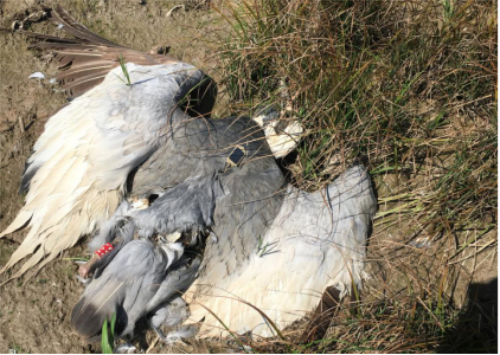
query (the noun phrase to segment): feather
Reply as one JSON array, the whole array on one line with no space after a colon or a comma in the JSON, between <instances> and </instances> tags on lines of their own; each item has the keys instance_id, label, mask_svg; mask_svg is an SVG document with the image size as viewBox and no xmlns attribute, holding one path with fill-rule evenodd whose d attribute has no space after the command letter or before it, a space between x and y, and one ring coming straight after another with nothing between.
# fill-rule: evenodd
<instances>
[{"instance_id":1,"label":"feather","mask_svg":"<svg viewBox=\"0 0 500 355\"><path fill-rule=\"evenodd\" d=\"M106 265L101 266L102 272L96 273L84 292L81 299L72 311L71 326L80 334L89 338L98 336L104 319L111 317L113 313L117 313L117 325L116 334L121 337L134 335L138 330L139 322L147 319L152 326L158 327L168 318L169 323L182 320L186 314L186 304L179 298L179 294L183 292L190 286L199 267L199 256L192 259L183 255L179 261L179 255L168 255L164 252L164 248L178 251L176 245L168 245L156 248L149 240L133 240L123 246Z\"/></svg>"},{"instance_id":2,"label":"feather","mask_svg":"<svg viewBox=\"0 0 500 355\"><path fill-rule=\"evenodd\" d=\"M81 335L89 338L94 336L100 332L104 320L117 311L116 304L122 302L124 297L123 288L125 282L107 282L100 291L99 297L90 298L90 296L83 296L74 308L71 315L71 327ZM118 311L117 316L118 324L123 323L122 319L126 317L122 311ZM124 325L117 327L116 332L118 333Z\"/></svg>"},{"instance_id":3,"label":"feather","mask_svg":"<svg viewBox=\"0 0 500 355\"><path fill-rule=\"evenodd\" d=\"M86 92L101 83L108 72L120 65L118 58L123 57L124 61L142 65L165 65L179 63L179 61L164 55L152 55L134 50L114 43L92 32L78 22L64 9L60 5L56 5L51 14L53 21L64 26L62 28L68 35L76 37L76 39L67 39L26 31L18 31L17 33L24 35L36 41L29 47L52 52L60 64L59 69L67 69L56 77L62 84L70 98L74 98ZM76 81L79 83L67 86L69 81ZM85 67L85 70L77 70L78 67Z\"/></svg>"},{"instance_id":4,"label":"feather","mask_svg":"<svg viewBox=\"0 0 500 355\"><path fill-rule=\"evenodd\" d=\"M1 233L0 234L0 238L1 238L16 231L25 227L30 221L33 215L33 213L25 210L21 210L16 217L12 223Z\"/></svg>"},{"instance_id":5,"label":"feather","mask_svg":"<svg viewBox=\"0 0 500 355\"><path fill-rule=\"evenodd\" d=\"M120 334L126 328L134 325L129 305L136 300L140 292L145 292L147 296L155 282L149 278L145 278L145 274L155 268L161 268L166 263L166 259L156 252L152 243L148 241L136 240L125 245L99 276L95 277L86 289L80 300L74 308L71 317L71 326L80 334L89 338L99 334L104 319L110 318L113 313L117 312L117 326L116 333Z\"/></svg>"},{"instance_id":6,"label":"feather","mask_svg":"<svg viewBox=\"0 0 500 355\"><path fill-rule=\"evenodd\" d=\"M30 187L25 204L18 216L0 236L4 236L26 226L32 228L23 242L0 272L4 272L29 255L34 253L12 277L18 277L44 259L42 266L73 245L83 236L94 232L95 228L110 218L123 199L129 174L151 156L158 147L175 104L173 97L186 76L192 77L194 67L184 64L162 66L127 66L133 82L141 82L133 91L118 79L121 67L109 72L102 84L87 92L56 113L46 124L46 129L34 146L34 152L28 161L27 177ZM127 142L133 142L133 150L126 150ZM179 109L177 114L181 120L185 116ZM198 72L198 78L204 78L205 74Z\"/></svg>"},{"instance_id":7,"label":"feather","mask_svg":"<svg viewBox=\"0 0 500 355\"><path fill-rule=\"evenodd\" d=\"M103 38L90 31L84 26L80 24L63 8L57 4L52 14L53 16L53 21L59 24L64 24L63 30L69 34L74 36L77 38L86 40L93 43L98 43L108 45L116 46L114 43Z\"/></svg>"},{"instance_id":8,"label":"feather","mask_svg":"<svg viewBox=\"0 0 500 355\"><path fill-rule=\"evenodd\" d=\"M211 310L232 330L240 334L250 331L257 336L274 336L274 331L258 311L249 305L253 305L264 312L281 329L301 318L316 306L326 285L339 284L349 285L353 282L360 288L363 276L366 242L372 218L376 210L376 200L373 193L369 176L363 168L358 166L350 169L325 189L312 193L301 192L292 187L288 187L284 200L276 216L270 220L271 224L246 231L243 238L251 238L250 233L254 233L254 238L262 238L261 247L243 244L226 237L227 231L214 228L214 232L218 235L218 242L208 244L205 259L206 266L200 269L200 276L186 294L191 310L191 322L205 317L202 336L219 336L221 325L206 308ZM246 181L246 187L250 190L267 180ZM227 212L232 220L239 221L238 217ZM238 259L240 252L247 257ZM226 224L225 228L231 231L230 224ZM345 297L346 291L339 296ZM214 217L216 224L220 220ZM234 258L240 262L234 263Z\"/></svg>"}]
</instances>

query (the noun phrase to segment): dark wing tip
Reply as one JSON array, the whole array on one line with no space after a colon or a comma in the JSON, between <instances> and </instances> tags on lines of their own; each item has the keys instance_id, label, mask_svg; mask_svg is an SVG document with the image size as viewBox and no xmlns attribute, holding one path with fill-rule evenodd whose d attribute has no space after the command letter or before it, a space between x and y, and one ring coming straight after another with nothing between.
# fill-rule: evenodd
<instances>
[{"instance_id":1,"label":"dark wing tip","mask_svg":"<svg viewBox=\"0 0 500 355\"><path fill-rule=\"evenodd\" d=\"M89 43L110 46L119 46L114 43L92 32L86 27L82 25L71 16L61 5L57 4L53 9L51 13L51 17L52 21L63 25L62 29L67 33L79 39L88 41Z\"/></svg>"},{"instance_id":2,"label":"dark wing tip","mask_svg":"<svg viewBox=\"0 0 500 355\"><path fill-rule=\"evenodd\" d=\"M89 338L93 337L97 335L101 332L102 326L105 316L98 313L98 309L92 303L86 303L89 301L84 297L82 297L72 310L70 324L72 328L80 335Z\"/></svg>"},{"instance_id":3,"label":"dark wing tip","mask_svg":"<svg viewBox=\"0 0 500 355\"><path fill-rule=\"evenodd\" d=\"M24 194L28 193L30 186L32 180L39 168L40 167L34 166L33 167L31 163L26 162L25 166L25 170L23 176L22 175L21 185L19 190L19 194Z\"/></svg>"},{"instance_id":4,"label":"dark wing tip","mask_svg":"<svg viewBox=\"0 0 500 355\"><path fill-rule=\"evenodd\" d=\"M72 311L70 323L71 328L81 336L93 341L99 340L102 332L102 327L105 319L111 320L113 313L100 310L97 305L91 303L84 295L75 306ZM128 316L124 309L121 305L117 305L115 310L116 314L115 335L119 336L125 329L128 323Z\"/></svg>"}]
</instances>

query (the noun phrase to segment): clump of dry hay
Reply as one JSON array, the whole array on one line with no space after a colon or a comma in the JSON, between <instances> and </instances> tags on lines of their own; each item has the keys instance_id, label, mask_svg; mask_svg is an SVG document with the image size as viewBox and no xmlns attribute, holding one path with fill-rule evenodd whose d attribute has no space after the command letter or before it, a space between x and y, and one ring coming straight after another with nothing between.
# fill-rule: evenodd
<instances>
[{"instance_id":1,"label":"clump of dry hay","mask_svg":"<svg viewBox=\"0 0 500 355\"><path fill-rule=\"evenodd\" d=\"M293 331L285 345L265 344L265 351L307 351L388 352L461 351L496 352L496 316L473 296L474 281L496 277L497 179L497 36L496 2L490 1L417 1L395 2L309 1L286 1L224 2L215 8L233 29L219 39L223 84L232 112L250 113L263 105L279 104L283 109L282 120L299 119L306 131L296 157L289 164L292 182L302 188L312 190L332 180L349 165L361 161L369 168L378 192L380 206L369 250L373 280L368 283L362 304L356 307L355 316L336 317L331 337L314 344L296 345ZM482 318L481 331L473 323Z\"/></svg>"}]
</instances>

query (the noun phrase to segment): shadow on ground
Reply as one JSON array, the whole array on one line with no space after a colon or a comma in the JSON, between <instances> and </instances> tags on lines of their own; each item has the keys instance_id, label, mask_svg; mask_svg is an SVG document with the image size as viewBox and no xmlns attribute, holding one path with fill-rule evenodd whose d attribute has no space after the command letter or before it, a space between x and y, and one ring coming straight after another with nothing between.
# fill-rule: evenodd
<instances>
[{"instance_id":1,"label":"shadow on ground","mask_svg":"<svg viewBox=\"0 0 500 355\"><path fill-rule=\"evenodd\" d=\"M498 353L498 279L496 278L488 283L474 283L470 284L467 295L467 302L465 306L462 310L454 327L445 333L444 341L437 350L437 353Z\"/></svg>"}]
</instances>

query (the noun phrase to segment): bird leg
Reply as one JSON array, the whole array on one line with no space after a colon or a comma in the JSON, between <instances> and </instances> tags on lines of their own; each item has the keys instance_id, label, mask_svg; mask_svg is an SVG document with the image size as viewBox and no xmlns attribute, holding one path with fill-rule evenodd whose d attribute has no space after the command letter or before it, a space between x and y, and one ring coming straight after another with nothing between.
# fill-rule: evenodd
<instances>
[{"instance_id":1,"label":"bird leg","mask_svg":"<svg viewBox=\"0 0 500 355\"><path fill-rule=\"evenodd\" d=\"M91 270L95 264L100 258L100 257L95 254L93 254L90 260L79 266L78 271L78 276L84 280L88 279Z\"/></svg>"},{"instance_id":2,"label":"bird leg","mask_svg":"<svg viewBox=\"0 0 500 355\"><path fill-rule=\"evenodd\" d=\"M88 278L90 274L94 271L96 265L102 258L102 257L108 253L121 242L121 238L115 238L111 243L107 243L102 246L93 253L91 259L85 263L81 265L78 270L78 276L84 280ZM129 198L124 206L116 211L114 217L120 219L124 213L130 209L134 211L144 210L150 207L151 203L149 197L142 196L138 197L133 196Z\"/></svg>"},{"instance_id":3,"label":"bird leg","mask_svg":"<svg viewBox=\"0 0 500 355\"><path fill-rule=\"evenodd\" d=\"M309 343L324 337L328 328L332 318L338 310L340 305L341 291L334 286L329 286L324 292L318 305L314 312L312 317L308 324L306 329L300 337L300 342L305 343Z\"/></svg>"},{"instance_id":4,"label":"bird leg","mask_svg":"<svg viewBox=\"0 0 500 355\"><path fill-rule=\"evenodd\" d=\"M81 265L78 270L78 275L83 279L88 279L89 275L94 269L97 262L101 260L104 256L114 249L114 248L120 241L120 239L116 239L111 243L107 243L93 253L91 259L85 263Z\"/></svg>"}]
</instances>

